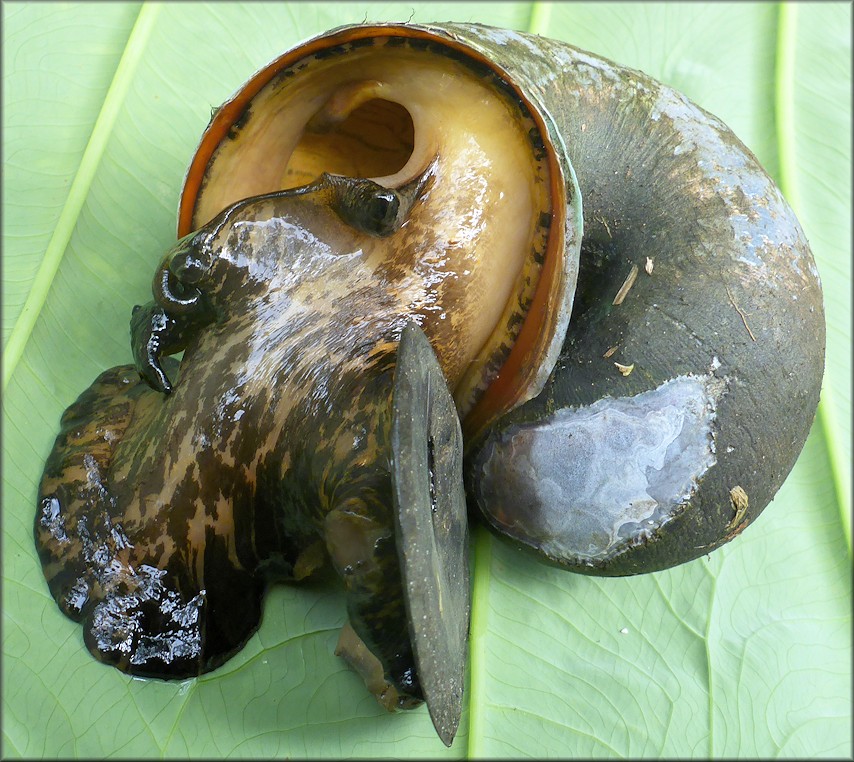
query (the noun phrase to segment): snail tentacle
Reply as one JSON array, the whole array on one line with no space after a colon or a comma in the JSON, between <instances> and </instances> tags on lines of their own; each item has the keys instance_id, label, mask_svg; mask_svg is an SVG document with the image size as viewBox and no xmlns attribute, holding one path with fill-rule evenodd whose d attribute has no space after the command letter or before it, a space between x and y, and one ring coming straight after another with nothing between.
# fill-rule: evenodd
<instances>
[{"instance_id":1,"label":"snail tentacle","mask_svg":"<svg viewBox=\"0 0 854 762\"><path fill-rule=\"evenodd\" d=\"M172 392L172 383L162 368L161 357L181 352L195 333L214 319L214 314L200 287L206 280L213 262L210 246L211 234L208 227L180 239L163 258L152 281L153 301L143 306L137 305L133 308L131 320L131 344L136 366L143 379L156 391L168 394Z\"/></svg>"},{"instance_id":2,"label":"snail tentacle","mask_svg":"<svg viewBox=\"0 0 854 762\"><path fill-rule=\"evenodd\" d=\"M136 367L141 377L156 391L167 394L172 392L172 383L162 367L161 356L171 354L165 347L169 345L169 337L177 324L175 320L169 317L162 307L153 301L144 306L138 305L133 307L131 323L131 343Z\"/></svg>"},{"instance_id":3,"label":"snail tentacle","mask_svg":"<svg viewBox=\"0 0 854 762\"><path fill-rule=\"evenodd\" d=\"M156 302L171 313L175 315L185 315L201 308L203 295L200 289L194 287L187 289L170 269L168 264L164 264L156 273L152 283L152 291Z\"/></svg>"},{"instance_id":4,"label":"snail tentacle","mask_svg":"<svg viewBox=\"0 0 854 762\"><path fill-rule=\"evenodd\" d=\"M183 351L192 337L213 319L208 314L200 310L196 314L192 313L176 317L170 314L159 304L153 301L143 305L137 305L133 308L130 328L132 349L136 367L140 375L153 390L167 394L172 393L172 383L162 364L162 358Z\"/></svg>"}]
</instances>

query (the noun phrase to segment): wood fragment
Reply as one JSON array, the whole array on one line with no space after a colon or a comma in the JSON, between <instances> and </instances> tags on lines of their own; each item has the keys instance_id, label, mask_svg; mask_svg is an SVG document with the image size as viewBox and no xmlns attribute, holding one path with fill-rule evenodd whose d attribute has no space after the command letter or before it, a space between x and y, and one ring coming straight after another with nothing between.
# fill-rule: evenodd
<instances>
[{"instance_id":1,"label":"wood fragment","mask_svg":"<svg viewBox=\"0 0 854 762\"><path fill-rule=\"evenodd\" d=\"M740 316L745 327L751 339L755 342L756 338L753 333L748 324L747 319L745 313L741 309L736 303L730 291L729 287L726 285L724 285L731 303Z\"/></svg>"},{"instance_id":2,"label":"wood fragment","mask_svg":"<svg viewBox=\"0 0 854 762\"><path fill-rule=\"evenodd\" d=\"M639 269L637 265L633 264L629 273L611 304L616 306L621 304L624 300L629 291L633 285L637 277Z\"/></svg>"},{"instance_id":3,"label":"wood fragment","mask_svg":"<svg viewBox=\"0 0 854 762\"><path fill-rule=\"evenodd\" d=\"M645 272L649 275L652 275L654 266L653 259L649 257L646 257L644 268Z\"/></svg>"},{"instance_id":4,"label":"wood fragment","mask_svg":"<svg viewBox=\"0 0 854 762\"><path fill-rule=\"evenodd\" d=\"M634 367L634 362L630 365L624 365L617 362L613 362L615 366L623 376L627 376L633 371Z\"/></svg>"},{"instance_id":5,"label":"wood fragment","mask_svg":"<svg viewBox=\"0 0 854 762\"><path fill-rule=\"evenodd\" d=\"M740 524L746 515L748 508L748 496L746 492L742 487L737 485L730 490L730 499L735 515L729 523L726 529L731 530Z\"/></svg>"},{"instance_id":6,"label":"wood fragment","mask_svg":"<svg viewBox=\"0 0 854 762\"><path fill-rule=\"evenodd\" d=\"M613 238L613 236L607 221L604 216L597 218L593 218L602 223L605 228L609 238Z\"/></svg>"},{"instance_id":7,"label":"wood fragment","mask_svg":"<svg viewBox=\"0 0 854 762\"><path fill-rule=\"evenodd\" d=\"M619 346L615 345L607 350L603 355L603 358L607 358L606 359L610 357L617 351L618 347Z\"/></svg>"}]
</instances>

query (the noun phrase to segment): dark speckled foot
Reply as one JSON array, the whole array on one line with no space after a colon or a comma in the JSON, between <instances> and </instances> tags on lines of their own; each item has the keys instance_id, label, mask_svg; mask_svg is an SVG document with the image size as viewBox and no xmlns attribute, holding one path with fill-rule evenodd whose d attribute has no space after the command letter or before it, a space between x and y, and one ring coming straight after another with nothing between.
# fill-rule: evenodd
<instances>
[{"instance_id":1,"label":"dark speckled foot","mask_svg":"<svg viewBox=\"0 0 854 762\"><path fill-rule=\"evenodd\" d=\"M141 401L149 401L157 395L140 379L134 367L126 364L104 372L64 413L59 434L45 467L39 491L39 505L34 528L36 545L52 595L66 616L82 622L86 646L99 660L136 675L164 678L186 678L214 669L241 648L260 623L263 584L232 564L226 539L207 526L203 544L173 555L174 562L163 569L155 567L151 554L145 550L151 538L163 535L161 525L135 527L124 521L107 477L116 449ZM165 363L166 368L174 371L174 362Z\"/></svg>"},{"instance_id":2,"label":"dark speckled foot","mask_svg":"<svg viewBox=\"0 0 854 762\"><path fill-rule=\"evenodd\" d=\"M133 366L123 365L104 371L63 414L59 433L46 463L39 489L39 508L35 516L34 536L41 563L52 594L63 612L76 621L80 621L94 606L93 589L101 589L101 575L108 561L116 556L128 544L122 528L111 520L111 500L103 484L103 478L111 463L117 442L123 438L140 396L153 393L141 382Z\"/></svg>"},{"instance_id":3,"label":"dark speckled foot","mask_svg":"<svg viewBox=\"0 0 854 762\"><path fill-rule=\"evenodd\" d=\"M161 678L181 678L197 676L219 666L243 646L260 623L263 588L247 576L241 585L230 568L224 581L220 576L219 586L179 593L174 586L178 580L167 572L147 565L140 565L90 611L83 623L85 644L96 658L134 675Z\"/></svg>"},{"instance_id":4,"label":"dark speckled foot","mask_svg":"<svg viewBox=\"0 0 854 762\"><path fill-rule=\"evenodd\" d=\"M470 603L467 518L462 476L462 437L458 417L439 364L425 335L413 322L402 333L395 377L391 439L394 458L392 473L398 548L404 584L404 596L419 679L435 729L447 747L452 743L460 720L466 661Z\"/></svg>"}]
</instances>

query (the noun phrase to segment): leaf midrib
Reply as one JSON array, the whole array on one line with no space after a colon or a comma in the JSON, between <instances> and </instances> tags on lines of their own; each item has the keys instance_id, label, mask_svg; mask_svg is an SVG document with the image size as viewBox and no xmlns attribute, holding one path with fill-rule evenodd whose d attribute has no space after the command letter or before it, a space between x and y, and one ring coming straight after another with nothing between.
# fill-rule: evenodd
<instances>
[{"instance_id":1,"label":"leaf midrib","mask_svg":"<svg viewBox=\"0 0 854 762\"><path fill-rule=\"evenodd\" d=\"M470 683L468 693L468 728L466 758L473 759L483 756L482 744L484 732L486 700L484 655L480 646L484 643L488 632L488 599L490 587L492 539L485 527L477 526L473 532L473 574L469 653L470 667Z\"/></svg>"},{"instance_id":2,"label":"leaf midrib","mask_svg":"<svg viewBox=\"0 0 854 762\"><path fill-rule=\"evenodd\" d=\"M80 215L136 70L142 58L160 8L159 4L143 3L130 32L121 57L97 117L61 213L24 304L14 324L3 352L3 392L5 393L44 306Z\"/></svg>"},{"instance_id":3,"label":"leaf midrib","mask_svg":"<svg viewBox=\"0 0 854 762\"><path fill-rule=\"evenodd\" d=\"M483 654L480 647L487 637L488 603L491 579L492 538L484 527L478 526L473 533L473 574L470 628L469 665L470 684L467 695L468 717L466 759L483 757L483 749L486 703L486 692L485 685L486 675ZM531 34L543 34L548 31L552 8L551 2L532 2L526 31Z\"/></svg>"},{"instance_id":4,"label":"leaf midrib","mask_svg":"<svg viewBox=\"0 0 854 762\"><path fill-rule=\"evenodd\" d=\"M774 106L778 149L779 183L781 190L797 215L804 213L796 176L796 154L794 88L795 82L797 20L798 8L796 3L780 2L778 8L777 41ZM825 372L816 418L817 430L826 449L839 518L850 558L852 554L851 497L847 481L844 476L846 466L839 441L840 435L831 411L834 407L831 401L835 395Z\"/></svg>"}]
</instances>

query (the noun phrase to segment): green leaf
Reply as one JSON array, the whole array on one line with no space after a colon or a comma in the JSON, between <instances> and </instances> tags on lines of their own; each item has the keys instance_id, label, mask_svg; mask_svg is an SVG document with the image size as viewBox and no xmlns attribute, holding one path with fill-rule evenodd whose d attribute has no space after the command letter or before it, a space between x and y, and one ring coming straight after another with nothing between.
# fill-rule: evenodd
<instances>
[{"instance_id":1,"label":"green leaf","mask_svg":"<svg viewBox=\"0 0 854 762\"><path fill-rule=\"evenodd\" d=\"M782 163L781 186L794 207L813 248L823 281L827 315L851 315L851 244L850 225L851 195L851 117L850 58L851 7L843 4L823 4L807 10L793 3L781 7L778 58L777 99L777 121ZM827 367L818 419L829 451L840 514L851 552L851 472L852 452L851 429L851 328L850 321L828 319L827 354L832 360Z\"/></svg>"},{"instance_id":2,"label":"green leaf","mask_svg":"<svg viewBox=\"0 0 854 762\"><path fill-rule=\"evenodd\" d=\"M3 3L4 122L3 295L4 379L3 472L3 756L49 757L250 756L258 757L591 756L851 756L851 592L850 495L851 264L850 251L851 7L846 4L403 3L378 5L319 3L25 4ZM741 537L710 556L670 571L628 579L592 579L545 567L478 528L474 533L474 596L469 683L460 734L449 751L436 738L425 709L388 716L332 651L345 613L336 585L281 586L267 600L263 625L244 650L219 670L196 680L173 683L132 679L94 661L83 647L80 627L62 616L48 594L31 539L36 487L62 412L103 368L130 361L127 324L132 305L145 299L153 267L174 237L176 206L184 169L211 111L257 68L299 40L345 22L412 20L470 20L538 32L598 52L674 85L731 125L782 185L802 221L823 277L828 325L827 377L818 421L797 465L776 499Z\"/></svg>"},{"instance_id":3,"label":"green leaf","mask_svg":"<svg viewBox=\"0 0 854 762\"><path fill-rule=\"evenodd\" d=\"M5 35L3 52L4 70L15 72L4 81L4 194L15 192L15 214L4 226L5 245L3 306L4 388L39 313L86 195L114 118L114 108L101 108L102 103L113 105L121 101L119 92L104 100L107 89L138 9L132 6L109 6L100 9L61 7L49 15L29 7L11 6L4 10Z\"/></svg>"}]
</instances>

